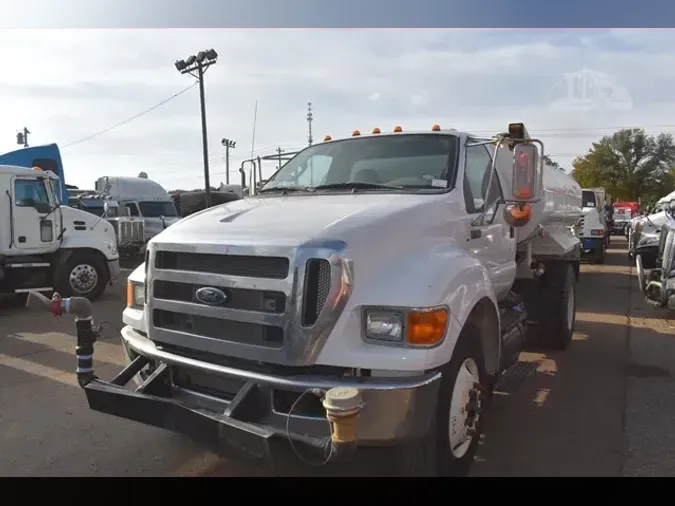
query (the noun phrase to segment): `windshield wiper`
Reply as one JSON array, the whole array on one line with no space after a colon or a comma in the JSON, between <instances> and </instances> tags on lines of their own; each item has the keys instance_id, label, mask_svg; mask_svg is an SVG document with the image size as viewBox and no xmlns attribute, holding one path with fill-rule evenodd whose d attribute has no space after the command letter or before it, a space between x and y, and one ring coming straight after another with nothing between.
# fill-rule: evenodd
<instances>
[{"instance_id":1,"label":"windshield wiper","mask_svg":"<svg viewBox=\"0 0 675 506\"><path fill-rule=\"evenodd\" d=\"M406 188L402 186L390 185L377 183L354 181L348 181L350 182L327 184L314 187L315 190L346 189L377 189L400 190L405 190Z\"/></svg>"},{"instance_id":2,"label":"windshield wiper","mask_svg":"<svg viewBox=\"0 0 675 506\"><path fill-rule=\"evenodd\" d=\"M257 193L271 192L274 191L285 193L294 192L310 192L314 190L313 188L305 187L292 187L277 186L273 187L260 189Z\"/></svg>"}]
</instances>

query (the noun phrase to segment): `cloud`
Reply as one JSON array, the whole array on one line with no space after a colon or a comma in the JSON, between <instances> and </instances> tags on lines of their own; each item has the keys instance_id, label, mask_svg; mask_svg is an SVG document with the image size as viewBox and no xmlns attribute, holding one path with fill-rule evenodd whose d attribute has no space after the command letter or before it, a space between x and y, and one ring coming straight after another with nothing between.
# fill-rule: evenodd
<instances>
[{"instance_id":1,"label":"cloud","mask_svg":"<svg viewBox=\"0 0 675 506\"><path fill-rule=\"evenodd\" d=\"M385 131L400 123L406 130L440 125L487 135L502 130L508 122L525 121L533 134L541 137L552 157L568 168L574 156L585 152L593 141L621 126L648 126L647 131L674 131L675 98L672 93L675 32L667 31L613 30L609 31L407 30L7 30L0 32L0 60L8 71L0 74L0 152L14 149L15 132L26 126L32 131L31 144L57 142L63 146L125 120L189 86L194 80L175 71L173 61L214 46L221 57L206 73L205 86L211 171L216 184L224 179L223 136L238 141L231 153L232 178L242 160L251 156L254 108L258 101L254 154L267 154L279 147L288 150L307 144L306 102L311 101L314 109L313 137L348 135L355 127L365 132L377 126ZM101 175L136 175L143 170L169 188L201 186L202 182L201 135L198 91L196 87L159 108L109 132L63 150L67 181L88 188ZM630 98L629 109L605 107L607 91L582 94L582 87L608 89L607 82ZM564 74L596 76L570 91ZM580 107L580 101L558 103L561 96L592 96L588 107Z\"/></svg>"}]
</instances>

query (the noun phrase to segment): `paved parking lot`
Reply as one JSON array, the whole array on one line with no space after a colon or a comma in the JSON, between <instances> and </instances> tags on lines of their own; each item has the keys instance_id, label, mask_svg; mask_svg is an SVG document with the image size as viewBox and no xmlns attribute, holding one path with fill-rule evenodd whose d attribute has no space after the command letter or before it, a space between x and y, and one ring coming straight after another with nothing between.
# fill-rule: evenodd
<instances>
[{"instance_id":1,"label":"paved parking lot","mask_svg":"<svg viewBox=\"0 0 675 506\"><path fill-rule=\"evenodd\" d=\"M522 355L521 360L536 363L536 369L514 393L496 396L473 474L479 476L668 476L675 474L675 433L671 430L675 412L675 316L646 306L628 262L623 238L615 238L605 266L584 265L578 290L577 329L571 349L561 353L543 353L533 350ZM339 473L371 475L386 471L386 464L353 467L348 470L306 468L299 465L278 470L219 458L181 436L89 411L82 391L76 386L73 327L70 317L54 320L50 315L32 313L22 308L0 307L0 476L166 476L307 475ZM96 318L109 322L96 349L96 371L103 377L112 377L124 364L118 334L125 293L121 284L94 305Z\"/></svg>"}]
</instances>

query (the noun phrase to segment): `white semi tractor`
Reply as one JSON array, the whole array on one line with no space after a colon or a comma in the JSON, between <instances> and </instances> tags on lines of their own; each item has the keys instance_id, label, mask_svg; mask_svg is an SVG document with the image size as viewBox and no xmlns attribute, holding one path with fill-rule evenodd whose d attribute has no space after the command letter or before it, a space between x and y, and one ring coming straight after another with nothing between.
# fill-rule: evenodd
<instances>
[{"instance_id":1,"label":"white semi tractor","mask_svg":"<svg viewBox=\"0 0 675 506\"><path fill-rule=\"evenodd\" d=\"M94 185L97 191L119 203L120 209L120 215L135 217L143 220L143 231L146 242L163 230L180 219L173 200L165 189L158 183L145 177L119 177L105 176L97 179Z\"/></svg>"},{"instance_id":2,"label":"white semi tractor","mask_svg":"<svg viewBox=\"0 0 675 506\"><path fill-rule=\"evenodd\" d=\"M282 458L289 447L305 460L321 463L357 458L370 447L387 447L399 474L466 475L474 458L494 384L516 361L530 338L557 350L569 347L574 329L581 245L574 229L581 217L581 188L570 176L543 164L543 144L529 136L523 124L511 124L508 131L487 139L434 125L431 131L363 134L316 144L297 153L252 196L193 214L150 240L145 263L129 276L122 340L130 365L110 383L95 377L89 365L92 337L84 331L78 341L81 368L78 375L92 409L206 439L216 448L238 449L258 458ZM89 309L79 306L78 317L87 318Z\"/></svg>"},{"instance_id":3,"label":"white semi tractor","mask_svg":"<svg viewBox=\"0 0 675 506\"><path fill-rule=\"evenodd\" d=\"M636 259L640 255L643 268L647 269L651 269L655 267L658 259L661 239L662 228L671 217L671 206L675 199L675 191L659 199L654 207L648 211L646 215L634 218L631 222L628 239L628 244L629 256Z\"/></svg>"},{"instance_id":4,"label":"white semi tractor","mask_svg":"<svg viewBox=\"0 0 675 506\"><path fill-rule=\"evenodd\" d=\"M0 165L0 295L26 294L30 291L48 292L55 290L64 295L82 296L94 300L101 296L108 285L116 282L119 276L119 258L114 230L106 220L84 211L60 205L58 179L53 173L36 169Z\"/></svg>"}]
</instances>

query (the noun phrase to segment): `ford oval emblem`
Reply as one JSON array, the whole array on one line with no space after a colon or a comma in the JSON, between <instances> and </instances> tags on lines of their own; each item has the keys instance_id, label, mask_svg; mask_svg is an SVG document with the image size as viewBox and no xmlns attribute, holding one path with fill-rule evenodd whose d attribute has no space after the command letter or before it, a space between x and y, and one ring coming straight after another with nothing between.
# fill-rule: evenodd
<instances>
[{"instance_id":1,"label":"ford oval emblem","mask_svg":"<svg viewBox=\"0 0 675 506\"><path fill-rule=\"evenodd\" d=\"M216 306L224 304L228 301L228 297L226 293L219 289L212 287L203 287L198 289L195 293L195 298L200 302L207 305L212 306Z\"/></svg>"}]
</instances>

